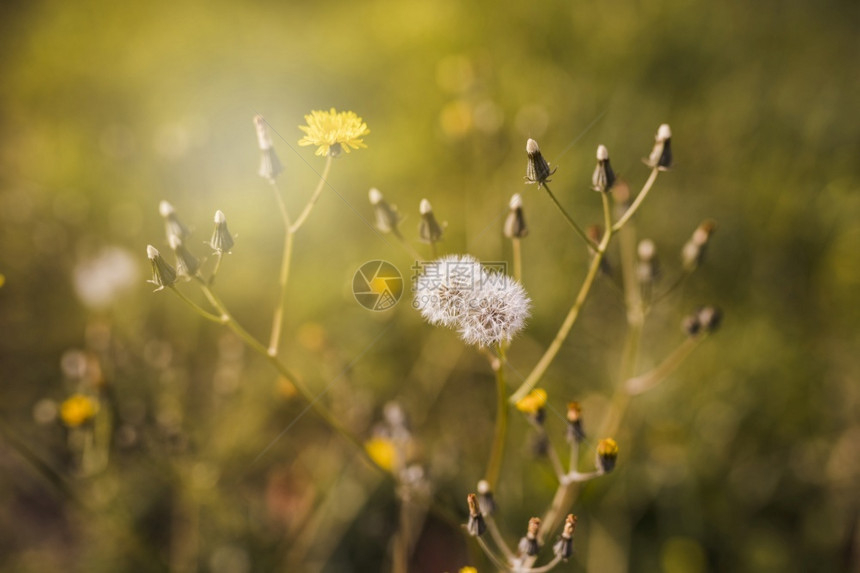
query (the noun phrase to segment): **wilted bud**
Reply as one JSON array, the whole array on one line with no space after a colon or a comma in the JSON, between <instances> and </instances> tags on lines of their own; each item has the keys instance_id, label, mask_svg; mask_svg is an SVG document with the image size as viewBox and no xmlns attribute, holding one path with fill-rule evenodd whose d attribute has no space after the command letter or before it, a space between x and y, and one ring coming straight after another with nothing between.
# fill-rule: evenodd
<instances>
[{"instance_id":1,"label":"wilted bud","mask_svg":"<svg viewBox=\"0 0 860 573\"><path fill-rule=\"evenodd\" d=\"M704 259L706 248L716 227L715 221L707 220L699 225L693 233L682 249L681 255L681 259L683 267L686 271L691 272L697 268Z\"/></svg>"},{"instance_id":2,"label":"wilted bud","mask_svg":"<svg viewBox=\"0 0 860 573\"><path fill-rule=\"evenodd\" d=\"M177 236L183 239L188 238L191 233L189 229L179 221L173 206L167 200L162 200L159 205L159 213L165 221L166 231L166 236L168 240L172 236Z\"/></svg>"},{"instance_id":3,"label":"wilted bud","mask_svg":"<svg viewBox=\"0 0 860 573\"><path fill-rule=\"evenodd\" d=\"M638 261L637 270L637 274L640 284L646 285L655 282L659 276L660 272L656 246L652 240L648 239L643 239L637 246Z\"/></svg>"},{"instance_id":4,"label":"wilted bud","mask_svg":"<svg viewBox=\"0 0 860 573\"><path fill-rule=\"evenodd\" d=\"M151 245L147 245L147 255L151 262L153 277L149 282L157 286L156 291L161 290L165 287L169 287L175 284L177 277L176 270L167 263L156 248Z\"/></svg>"},{"instance_id":5,"label":"wilted bud","mask_svg":"<svg viewBox=\"0 0 860 573\"><path fill-rule=\"evenodd\" d=\"M209 243L210 247L217 253L223 254L230 251L234 245L234 241L228 229L227 225L226 218L222 211L218 210L215 214L214 219L214 228L212 236Z\"/></svg>"},{"instance_id":6,"label":"wilted bud","mask_svg":"<svg viewBox=\"0 0 860 573\"><path fill-rule=\"evenodd\" d=\"M537 555L540 549L540 546L537 538L541 522L540 518L534 517L529 520L526 536L520 539L518 548L521 554L529 556L533 556Z\"/></svg>"},{"instance_id":7,"label":"wilted bud","mask_svg":"<svg viewBox=\"0 0 860 573\"><path fill-rule=\"evenodd\" d=\"M671 130L669 124L661 124L655 137L655 143L649 156L644 162L650 167L655 167L662 171L668 170L671 166L672 162L671 141Z\"/></svg>"},{"instance_id":8,"label":"wilted bud","mask_svg":"<svg viewBox=\"0 0 860 573\"><path fill-rule=\"evenodd\" d=\"M596 152L597 161L597 165L593 174L592 181L592 189L599 192L608 192L613 186L615 182L615 175L610 164L609 156L607 148L603 145L599 145Z\"/></svg>"},{"instance_id":9,"label":"wilted bud","mask_svg":"<svg viewBox=\"0 0 860 573\"><path fill-rule=\"evenodd\" d=\"M176 260L176 272L179 277L190 278L196 275L200 267L200 262L185 246L182 241L177 235L172 235L169 241L171 248L174 252Z\"/></svg>"},{"instance_id":10,"label":"wilted bud","mask_svg":"<svg viewBox=\"0 0 860 573\"><path fill-rule=\"evenodd\" d=\"M526 237L529 231L525 220L522 205L522 197L518 194L514 194L511 199L509 205L510 209L505 222L503 232L506 237L512 239L520 239Z\"/></svg>"},{"instance_id":11,"label":"wilted bud","mask_svg":"<svg viewBox=\"0 0 860 573\"><path fill-rule=\"evenodd\" d=\"M567 408L567 414L566 418L568 423L567 427L566 436L568 443L581 443L585 438L584 428L583 427L581 417L581 407L579 403L573 401L568 403Z\"/></svg>"},{"instance_id":12,"label":"wilted bud","mask_svg":"<svg viewBox=\"0 0 860 573\"><path fill-rule=\"evenodd\" d=\"M444 229L444 225L439 224L434 215L430 202L426 199L422 199L419 209L421 216L421 220L419 224L419 237L422 242L429 243L434 243L440 241L442 237Z\"/></svg>"},{"instance_id":13,"label":"wilted bud","mask_svg":"<svg viewBox=\"0 0 860 573\"><path fill-rule=\"evenodd\" d=\"M569 514L566 519L561 536L553 548L555 555L566 561L572 556L573 550L573 538L575 531L577 519L573 514Z\"/></svg>"},{"instance_id":14,"label":"wilted bud","mask_svg":"<svg viewBox=\"0 0 860 573\"><path fill-rule=\"evenodd\" d=\"M369 200L374 209L376 226L378 230L384 233L391 232L399 237L398 225L402 219L395 205L390 205L385 201L381 192L375 188L369 189Z\"/></svg>"},{"instance_id":15,"label":"wilted bud","mask_svg":"<svg viewBox=\"0 0 860 573\"><path fill-rule=\"evenodd\" d=\"M488 482L484 480L479 481L477 486L478 494L478 503L480 511L483 515L492 515L496 509L496 503Z\"/></svg>"},{"instance_id":16,"label":"wilted bud","mask_svg":"<svg viewBox=\"0 0 860 573\"><path fill-rule=\"evenodd\" d=\"M611 438L604 438L598 443L596 459L597 468L604 473L609 473L614 469L618 454L618 447L616 442Z\"/></svg>"},{"instance_id":17,"label":"wilted bud","mask_svg":"<svg viewBox=\"0 0 860 573\"><path fill-rule=\"evenodd\" d=\"M528 139L526 149L528 157L527 172L525 179L527 183L532 184L537 183L539 187L544 184L551 181L548 178L555 173L555 169L550 170L549 164L542 156L537 142L533 139Z\"/></svg>"},{"instance_id":18,"label":"wilted bud","mask_svg":"<svg viewBox=\"0 0 860 573\"><path fill-rule=\"evenodd\" d=\"M476 537L481 536L486 530L486 524L479 508L477 498L475 494L469 494L467 497L467 501L469 508L469 519L466 528L469 534Z\"/></svg>"},{"instance_id":19,"label":"wilted bud","mask_svg":"<svg viewBox=\"0 0 860 573\"><path fill-rule=\"evenodd\" d=\"M283 167L274 150L272 141L266 121L262 116L258 115L254 117L254 122L258 139L258 144L261 151L261 160L258 174L262 177L272 182L283 172Z\"/></svg>"}]
</instances>

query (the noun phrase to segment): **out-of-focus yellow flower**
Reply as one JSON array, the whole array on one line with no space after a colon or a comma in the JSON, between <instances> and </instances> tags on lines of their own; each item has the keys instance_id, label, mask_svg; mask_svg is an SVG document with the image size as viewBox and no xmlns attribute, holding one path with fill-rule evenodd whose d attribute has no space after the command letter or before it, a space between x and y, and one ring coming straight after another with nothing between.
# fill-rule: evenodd
<instances>
[{"instance_id":1,"label":"out-of-focus yellow flower","mask_svg":"<svg viewBox=\"0 0 860 573\"><path fill-rule=\"evenodd\" d=\"M462 567L459 571L459 573L478 573L477 569L473 567L469 566L465 566L467 567Z\"/></svg>"},{"instance_id":2,"label":"out-of-focus yellow flower","mask_svg":"<svg viewBox=\"0 0 860 573\"><path fill-rule=\"evenodd\" d=\"M99 405L96 400L88 396L81 394L74 394L62 403L60 409L60 416L64 424L69 427L78 427L82 425L93 418L98 411Z\"/></svg>"},{"instance_id":3,"label":"out-of-focus yellow flower","mask_svg":"<svg viewBox=\"0 0 860 573\"><path fill-rule=\"evenodd\" d=\"M396 456L396 451L393 443L389 440L379 437L373 437L365 443L365 448L368 454L378 466L390 472L393 470Z\"/></svg>"},{"instance_id":4,"label":"out-of-focus yellow flower","mask_svg":"<svg viewBox=\"0 0 860 573\"><path fill-rule=\"evenodd\" d=\"M370 132L365 122L352 111L338 112L333 108L329 111L315 110L305 117L307 125L298 127L307 134L297 143L301 146L313 145L318 146L315 154L319 156L331 155L336 157L342 150L348 153L353 149L365 148L366 146L361 138Z\"/></svg>"},{"instance_id":5,"label":"out-of-focus yellow flower","mask_svg":"<svg viewBox=\"0 0 860 573\"><path fill-rule=\"evenodd\" d=\"M547 394L545 390L541 389L534 389L527 395L516 403L516 408L520 411L526 414L534 415L544 408L547 400Z\"/></svg>"}]
</instances>

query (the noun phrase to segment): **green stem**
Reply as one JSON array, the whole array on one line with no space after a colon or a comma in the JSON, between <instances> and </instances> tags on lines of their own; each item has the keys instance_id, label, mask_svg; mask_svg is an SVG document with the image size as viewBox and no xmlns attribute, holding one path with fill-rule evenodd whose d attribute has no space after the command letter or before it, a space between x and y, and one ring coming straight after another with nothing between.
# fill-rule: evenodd
<instances>
[{"instance_id":1,"label":"green stem","mask_svg":"<svg viewBox=\"0 0 860 573\"><path fill-rule=\"evenodd\" d=\"M333 160L332 156L328 155L326 159L326 163L317 186L303 210L295 221L287 227L289 232L294 233L303 225L320 196L327 182L328 177Z\"/></svg>"},{"instance_id":2,"label":"green stem","mask_svg":"<svg viewBox=\"0 0 860 573\"><path fill-rule=\"evenodd\" d=\"M620 230L635 213L644 200L656 180L660 170L656 167L654 167L648 179L632 204L615 224L612 228L613 232Z\"/></svg>"},{"instance_id":3,"label":"green stem","mask_svg":"<svg viewBox=\"0 0 860 573\"><path fill-rule=\"evenodd\" d=\"M210 286L214 284L215 279L221 265L223 257L223 252L219 251L215 253L216 259L215 265L213 269L212 273L208 281L208 283Z\"/></svg>"},{"instance_id":4,"label":"green stem","mask_svg":"<svg viewBox=\"0 0 860 573\"><path fill-rule=\"evenodd\" d=\"M493 440L485 477L490 487L490 491L495 491L497 485L503 458L506 434L508 413L508 405L506 400L507 388L505 377L505 360L504 347L500 344L498 348L499 356L493 365L496 379L497 413Z\"/></svg>"},{"instance_id":5,"label":"green stem","mask_svg":"<svg viewBox=\"0 0 860 573\"><path fill-rule=\"evenodd\" d=\"M700 343L707 334L698 336L686 338L663 362L649 372L633 378L629 378L625 383L625 389L628 394L633 395L637 395L649 390L661 382L675 371Z\"/></svg>"},{"instance_id":6,"label":"green stem","mask_svg":"<svg viewBox=\"0 0 860 573\"><path fill-rule=\"evenodd\" d=\"M607 226L600 243L595 250L595 254L588 269L585 279L573 304L552 342L525 380L509 399L509 403L515 403L527 395L538 383L558 353L579 315L580 310L584 304L597 275L607 247L613 235L611 227ZM604 211L609 212L608 198L603 194Z\"/></svg>"},{"instance_id":7,"label":"green stem","mask_svg":"<svg viewBox=\"0 0 860 573\"><path fill-rule=\"evenodd\" d=\"M287 295L287 287L292 257L293 235L289 213L276 181L272 180L272 187L285 230L284 247L282 253L282 259L279 277L279 293L278 302L273 313L272 325L269 343L268 353L273 356L277 355L283 324L283 318Z\"/></svg>"},{"instance_id":8,"label":"green stem","mask_svg":"<svg viewBox=\"0 0 860 573\"><path fill-rule=\"evenodd\" d=\"M514 279L521 283L522 283L522 264L521 241L519 238L512 238L513 262L513 273Z\"/></svg>"},{"instance_id":9,"label":"green stem","mask_svg":"<svg viewBox=\"0 0 860 573\"><path fill-rule=\"evenodd\" d=\"M221 317L208 312L202 308L184 294L173 285L168 288L173 292L182 300L187 304L200 316L208 320L219 324L223 324L225 323L223 315Z\"/></svg>"},{"instance_id":10,"label":"green stem","mask_svg":"<svg viewBox=\"0 0 860 573\"><path fill-rule=\"evenodd\" d=\"M571 226L590 247L597 248L598 244L587 236L587 235L579 226L567 212L547 185L543 182L542 186L545 190L556 206Z\"/></svg>"}]
</instances>

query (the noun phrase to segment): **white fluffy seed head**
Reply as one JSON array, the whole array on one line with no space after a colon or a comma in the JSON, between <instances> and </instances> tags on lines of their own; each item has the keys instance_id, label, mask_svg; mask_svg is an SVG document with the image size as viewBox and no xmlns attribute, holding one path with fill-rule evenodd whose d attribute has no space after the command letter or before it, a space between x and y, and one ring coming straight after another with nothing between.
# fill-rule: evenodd
<instances>
[{"instance_id":1,"label":"white fluffy seed head","mask_svg":"<svg viewBox=\"0 0 860 573\"><path fill-rule=\"evenodd\" d=\"M157 258L160 254L158 250L153 246L148 244L147 249L147 255L149 259L153 259Z\"/></svg>"},{"instance_id":2,"label":"white fluffy seed head","mask_svg":"<svg viewBox=\"0 0 860 573\"><path fill-rule=\"evenodd\" d=\"M511 198L509 205L510 209L518 209L522 207L523 203L522 198L520 194L516 193Z\"/></svg>"},{"instance_id":3,"label":"white fluffy seed head","mask_svg":"<svg viewBox=\"0 0 860 573\"><path fill-rule=\"evenodd\" d=\"M596 158L600 161L604 161L609 159L609 154L607 148L602 144L597 147Z\"/></svg>"},{"instance_id":4,"label":"white fluffy seed head","mask_svg":"<svg viewBox=\"0 0 860 573\"><path fill-rule=\"evenodd\" d=\"M540 151L538 144L534 139L528 138L526 146L526 150L529 155L532 155Z\"/></svg>"},{"instance_id":5,"label":"white fluffy seed head","mask_svg":"<svg viewBox=\"0 0 860 573\"><path fill-rule=\"evenodd\" d=\"M432 211L432 207L429 201L425 198L420 201L419 211L421 215L426 215Z\"/></svg>"},{"instance_id":6,"label":"white fluffy seed head","mask_svg":"<svg viewBox=\"0 0 860 573\"><path fill-rule=\"evenodd\" d=\"M671 127L667 124L663 124L659 126L657 134L657 140L662 142L667 140L671 138Z\"/></svg>"},{"instance_id":7,"label":"white fluffy seed head","mask_svg":"<svg viewBox=\"0 0 860 573\"><path fill-rule=\"evenodd\" d=\"M166 218L172 215L175 211L173 206L166 200L162 200L159 204L159 212L162 217Z\"/></svg>"},{"instance_id":8,"label":"white fluffy seed head","mask_svg":"<svg viewBox=\"0 0 860 573\"><path fill-rule=\"evenodd\" d=\"M368 194L370 203L373 205L376 205L383 200L383 196L381 192L376 188L371 188Z\"/></svg>"},{"instance_id":9,"label":"white fluffy seed head","mask_svg":"<svg viewBox=\"0 0 860 573\"><path fill-rule=\"evenodd\" d=\"M226 222L226 218L222 211L221 210L217 210L214 216L214 223L217 224L223 224Z\"/></svg>"},{"instance_id":10,"label":"white fluffy seed head","mask_svg":"<svg viewBox=\"0 0 860 573\"><path fill-rule=\"evenodd\" d=\"M498 272L489 272L481 288L468 307L468 311L460 318L458 331L465 342L479 346L495 346L509 341L522 330L529 315L530 301L523 287L512 278Z\"/></svg>"}]
</instances>

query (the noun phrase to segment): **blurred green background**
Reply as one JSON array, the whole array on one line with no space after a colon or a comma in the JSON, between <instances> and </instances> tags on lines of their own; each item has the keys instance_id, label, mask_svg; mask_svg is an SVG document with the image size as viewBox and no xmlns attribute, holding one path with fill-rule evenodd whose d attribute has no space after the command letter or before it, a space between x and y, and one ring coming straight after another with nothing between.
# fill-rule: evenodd
<instances>
[{"instance_id":1,"label":"blurred green background","mask_svg":"<svg viewBox=\"0 0 860 573\"><path fill-rule=\"evenodd\" d=\"M656 364L681 341L680 318L701 303L721 305L725 326L665 383L634 402L616 437L622 449L617 471L586 486L573 510L580 516L575 558L560 571L857 571L860 491L860 255L860 69L860 5L853 1L705 2L695 0L518 3L398 0L354 2L35 2L0 5L0 357L2 365L0 464L0 569L7 571L374 571L387 569L398 514L394 494L358 458L280 385L270 367L223 330L198 318L169 292L151 293L146 244L168 251L157 206L165 198L196 232L189 245L203 256L214 210L224 210L238 243L220 271L217 287L237 317L262 339L268 335L283 236L270 188L256 173L258 153L251 117L262 113L277 133L274 144L287 170L280 183L293 210L305 203L324 162L297 144L304 115L313 109L352 109L368 123L367 148L336 159L324 197L297 238L286 327L285 360L357 434L368 437L386 402L396 399L411 417L421 462L441 503L464 518L463 500L483 471L493 422L493 382L485 360L451 333L425 325L405 300L392 310L375 314L357 306L349 289L353 272L368 259L388 259L410 278L412 259L398 244L373 232L366 190L377 186L405 215L404 234L415 239L420 198L427 197L448 227L443 249L497 262L511 255L500 229L509 196L521 191L532 233L524 242L524 283L534 301L532 321L510 352L513 367L527 374L551 339L585 272L587 253L541 191L523 185L526 137L536 138L556 172L553 189L582 225L601 221L600 198L588 189L597 144L607 144L616 170L636 191L649 173L642 163L659 123L671 123L676 163L659 181L636 220L639 234L656 241L668 282L678 268L677 253L698 223L709 216L719 223L705 266L654 310L647 327L641 370ZM616 380L624 333L623 297L603 279L544 381L555 413L573 398L584 403L586 429L597 429ZM552 476L544 461L529 458L527 424L514 416L501 486L502 525L514 541L553 495ZM78 440L57 421L52 409L84 383L100 385L116 416L109 462L98 471L82 472ZM414 553L414 571L454 571L469 563L491 570L455 528L431 517ZM551 413L549 429L560 437L564 422Z\"/></svg>"}]
</instances>

